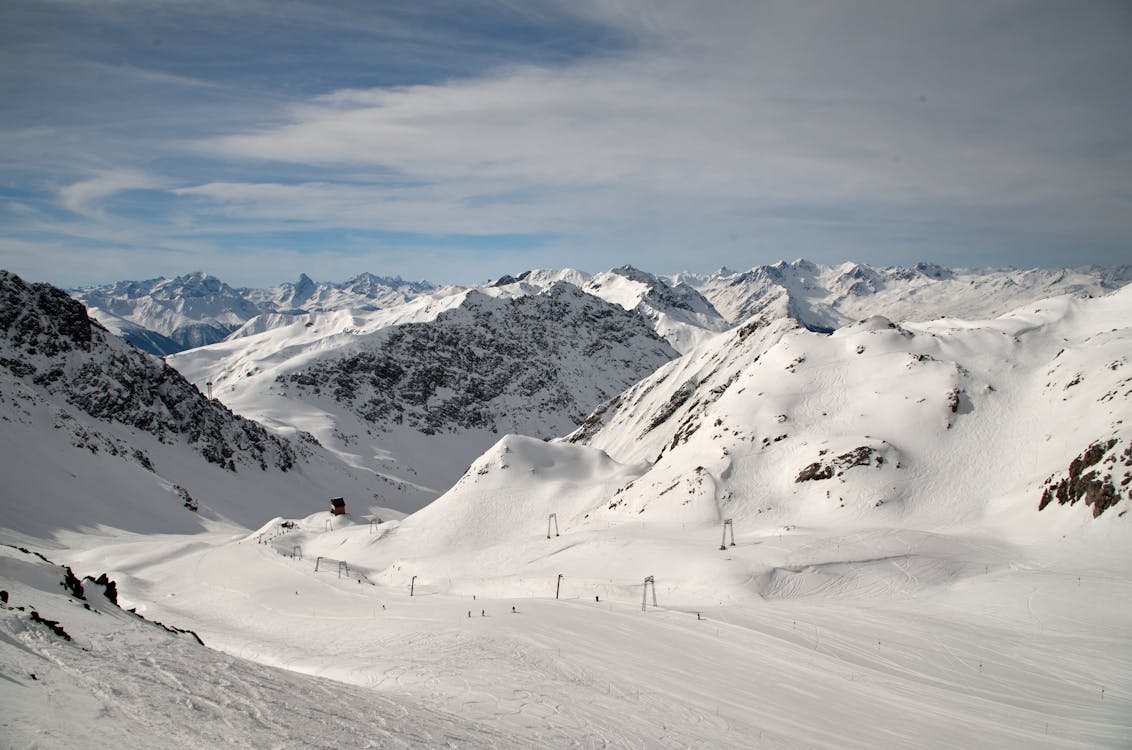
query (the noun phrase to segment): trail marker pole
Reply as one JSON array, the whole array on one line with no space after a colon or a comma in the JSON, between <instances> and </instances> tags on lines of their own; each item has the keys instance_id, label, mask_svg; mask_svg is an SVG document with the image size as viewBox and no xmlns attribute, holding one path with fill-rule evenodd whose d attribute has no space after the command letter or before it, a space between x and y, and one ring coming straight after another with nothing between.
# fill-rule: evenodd
<instances>
[{"instance_id":1,"label":"trail marker pole","mask_svg":"<svg viewBox=\"0 0 1132 750\"><path fill-rule=\"evenodd\" d=\"M556 593L556 600L559 599L559 596L561 581L564 578L563 574L558 574L557 578Z\"/></svg>"},{"instance_id":2,"label":"trail marker pole","mask_svg":"<svg viewBox=\"0 0 1132 750\"><path fill-rule=\"evenodd\" d=\"M656 593L655 586L655 581L653 576L649 576L644 579L642 598L642 611L646 611L647 605L647 596L650 584L652 588L653 600L653 606L657 607Z\"/></svg>"},{"instance_id":3,"label":"trail marker pole","mask_svg":"<svg viewBox=\"0 0 1132 750\"><path fill-rule=\"evenodd\" d=\"M415 581L417 577L415 575L411 577L410 594L411 598L414 595Z\"/></svg>"},{"instance_id":4,"label":"trail marker pole","mask_svg":"<svg viewBox=\"0 0 1132 750\"><path fill-rule=\"evenodd\" d=\"M551 538L551 526L553 523L554 532L554 536L559 536L559 532L556 513L549 513L548 520L547 539Z\"/></svg>"},{"instance_id":5,"label":"trail marker pole","mask_svg":"<svg viewBox=\"0 0 1132 750\"><path fill-rule=\"evenodd\" d=\"M728 546L726 542L727 538L727 533L730 528L731 532L731 537L730 546L733 547L735 546L733 526L733 519L729 518L723 521L723 534L722 536L720 550L726 550Z\"/></svg>"}]
</instances>

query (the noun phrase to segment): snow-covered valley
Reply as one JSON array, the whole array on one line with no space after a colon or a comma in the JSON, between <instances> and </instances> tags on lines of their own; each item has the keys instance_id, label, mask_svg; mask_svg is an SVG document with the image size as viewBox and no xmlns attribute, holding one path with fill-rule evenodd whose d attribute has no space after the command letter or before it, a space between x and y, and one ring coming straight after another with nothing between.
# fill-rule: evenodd
<instances>
[{"instance_id":1,"label":"snow-covered valley","mask_svg":"<svg viewBox=\"0 0 1132 750\"><path fill-rule=\"evenodd\" d=\"M1031 297L994 319L883 319L884 305L828 335L768 304L727 330L682 336L684 356L665 354L559 440L501 433L439 498L408 516L381 507L371 459L342 462L343 446L296 443L294 467L281 472L240 457L256 445L232 437L234 471L207 461L196 438L158 438L60 401L61 375L51 395L10 352L4 366L4 496L0 541L30 550L0 547L1 726L12 747L390 747L1115 748L1132 746L1132 518L1127 514L1132 473L1132 287L1100 296ZM264 344L283 329L269 328L180 356L202 364L197 375L246 395L242 413L269 403L254 384L295 368ZM483 292L446 305L453 321L510 315L516 299L535 306L561 278L526 278L529 292ZM325 435L312 428L341 408L275 393L273 426ZM64 571L33 552L92 577L116 581L118 601L144 617L198 634L171 633L112 606L92 581L77 599ZM153 470L75 439L75 420L103 436L101 445L142 445ZM598 281L627 313L643 287L624 274ZM559 287L566 309L608 321L614 313ZM330 317L314 317L301 355L314 363L331 347L314 334ZM7 345L44 373L47 354L27 355L28 337L9 332ZM662 347L652 330L624 320L616 329ZM702 279L688 281L722 310L721 292ZM327 513L326 498L346 495L347 516ZM183 508L173 485L186 487L202 510ZM323 410L302 424L295 402ZM438 443L421 442L398 449L422 453Z\"/></svg>"}]
</instances>

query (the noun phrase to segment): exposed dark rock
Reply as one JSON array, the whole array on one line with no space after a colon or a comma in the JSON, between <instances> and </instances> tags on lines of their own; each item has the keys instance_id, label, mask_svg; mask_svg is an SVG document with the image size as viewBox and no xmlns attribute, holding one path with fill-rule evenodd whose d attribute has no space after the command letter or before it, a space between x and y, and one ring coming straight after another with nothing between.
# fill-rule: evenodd
<instances>
[{"instance_id":1,"label":"exposed dark rock","mask_svg":"<svg viewBox=\"0 0 1132 750\"><path fill-rule=\"evenodd\" d=\"M19 378L33 376L32 383L50 394L59 395L71 405L95 419L127 425L151 434L164 443L187 441L207 460L234 472L240 462L266 469L270 466L286 471L293 467L297 455L291 443L268 432L259 424L235 415L220 403L207 399L166 363L123 342L89 319L81 303L48 284L27 284L16 275L0 270L0 346L4 355L0 363ZM111 440L96 441L88 434L78 434L76 444L96 452L104 448L115 455L124 451ZM153 468L147 457L134 453L134 457L149 470ZM23 363L36 357L38 366Z\"/></svg>"},{"instance_id":2,"label":"exposed dark rock","mask_svg":"<svg viewBox=\"0 0 1132 750\"><path fill-rule=\"evenodd\" d=\"M568 441L572 443L585 443L604 426L604 418L607 414L616 413L622 402L622 396L618 395L608 401L592 412L577 430L569 436Z\"/></svg>"},{"instance_id":3,"label":"exposed dark rock","mask_svg":"<svg viewBox=\"0 0 1132 750\"><path fill-rule=\"evenodd\" d=\"M1060 505L1073 505L1083 500L1086 506L1091 506L1093 518L1098 517L1108 509L1124 498L1122 491L1128 484L1126 472L1124 481L1117 487L1115 473L1118 465L1128 466L1132 461L1132 444L1126 446L1124 452L1119 452L1119 440L1115 437L1095 442L1071 461L1067 472L1059 479L1055 476L1046 481L1038 506L1039 511L1045 509L1055 498Z\"/></svg>"},{"instance_id":4,"label":"exposed dark rock","mask_svg":"<svg viewBox=\"0 0 1132 750\"><path fill-rule=\"evenodd\" d=\"M460 307L440 315L434 322L398 325L373 336L367 349L336 359L327 359L275 380L287 388L314 394L328 393L337 401L351 405L359 417L378 426L402 424L429 435L458 429L513 430L513 425L540 414L564 426L581 424L597 404L611 398L677 355L639 316L582 292L572 284L558 283L542 294L500 301L477 292L470 293Z\"/></svg>"},{"instance_id":5,"label":"exposed dark rock","mask_svg":"<svg viewBox=\"0 0 1132 750\"><path fill-rule=\"evenodd\" d=\"M795 482L814 481L830 479L846 470L854 467L875 465L876 468L881 468L886 462L884 456L879 453L876 448L868 446L861 446L827 461L815 462L803 468L795 478Z\"/></svg>"},{"instance_id":6,"label":"exposed dark rock","mask_svg":"<svg viewBox=\"0 0 1132 750\"><path fill-rule=\"evenodd\" d=\"M36 610L32 609L29 614L30 620L43 625L50 629L56 635L68 641L72 640L71 636L68 634L58 621L50 620L43 618Z\"/></svg>"},{"instance_id":7,"label":"exposed dark rock","mask_svg":"<svg viewBox=\"0 0 1132 750\"><path fill-rule=\"evenodd\" d=\"M689 400L695 392L700 383L697 379L693 378L683 383L672 395L662 408L654 415L644 432L646 434L665 422Z\"/></svg>"}]
</instances>

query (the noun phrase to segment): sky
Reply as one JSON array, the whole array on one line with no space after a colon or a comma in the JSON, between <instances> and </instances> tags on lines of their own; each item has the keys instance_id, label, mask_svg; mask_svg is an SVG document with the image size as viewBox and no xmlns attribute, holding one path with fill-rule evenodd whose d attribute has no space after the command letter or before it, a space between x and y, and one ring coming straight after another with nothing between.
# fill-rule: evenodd
<instances>
[{"instance_id":1,"label":"sky","mask_svg":"<svg viewBox=\"0 0 1132 750\"><path fill-rule=\"evenodd\" d=\"M670 2L666 0L371 0L5 0L0 5L0 268L66 287L205 271L237 286L268 286L299 277L341 281L362 272L465 285L532 268L573 267L595 272L629 263L656 273L742 269L783 259L899 265L928 261L950 266L1070 266L1132 263L1132 5L1125 0L1037 1L818 0Z\"/></svg>"}]
</instances>

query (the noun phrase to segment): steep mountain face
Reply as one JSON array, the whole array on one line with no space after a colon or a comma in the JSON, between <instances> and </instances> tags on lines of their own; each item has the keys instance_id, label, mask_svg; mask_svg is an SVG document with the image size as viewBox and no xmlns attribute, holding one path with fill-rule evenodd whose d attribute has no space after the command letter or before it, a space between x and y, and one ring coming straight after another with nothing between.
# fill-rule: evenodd
<instances>
[{"instance_id":1,"label":"steep mountain face","mask_svg":"<svg viewBox=\"0 0 1132 750\"><path fill-rule=\"evenodd\" d=\"M681 354L730 326L704 297L689 286L681 284L671 285L660 278L630 266L622 267L595 275L569 268L554 270L528 270L516 276L506 275L478 290L491 296L515 298L539 293L560 282L568 283L594 296L621 307L636 314Z\"/></svg>"},{"instance_id":2,"label":"steep mountain face","mask_svg":"<svg viewBox=\"0 0 1132 750\"><path fill-rule=\"evenodd\" d=\"M441 314L434 322L401 325L380 333L347 356L321 360L275 379L296 394L328 389L338 401L350 405L365 421L386 427L403 424L426 434L463 428L514 431L549 438L567 425L577 425L593 407L677 355L636 318L584 294L571 284L558 283L542 294L501 301L472 291L459 308Z\"/></svg>"},{"instance_id":3,"label":"steep mountain face","mask_svg":"<svg viewBox=\"0 0 1132 750\"><path fill-rule=\"evenodd\" d=\"M731 326L704 296L690 286L682 283L671 285L658 277L627 265L592 277L581 287L587 292L632 311L650 323L654 330L683 354L717 333Z\"/></svg>"},{"instance_id":4,"label":"steep mountain face","mask_svg":"<svg viewBox=\"0 0 1132 750\"><path fill-rule=\"evenodd\" d=\"M18 391L22 399L58 398L94 419L122 424L153 435L161 442L188 442L207 460L235 472L240 464L286 471L295 464L295 448L256 424L233 414L221 404L206 399L176 371L157 358L145 354L117 339L99 324L89 319L83 306L62 291L45 284L27 284L16 275L0 271L0 343L3 347L4 385L9 397Z\"/></svg>"},{"instance_id":5,"label":"steep mountain face","mask_svg":"<svg viewBox=\"0 0 1132 750\"><path fill-rule=\"evenodd\" d=\"M71 293L88 307L90 314L110 329L145 351L164 355L221 341L245 324L262 315L269 315L276 324L286 324L291 316L340 309L371 311L399 305L436 289L426 282L408 282L398 278L385 278L366 273L339 284L313 281L303 273L297 282L266 289L235 289L211 276L198 272L170 279L159 278L140 282L126 281L104 286L75 290Z\"/></svg>"},{"instance_id":6,"label":"steep mountain face","mask_svg":"<svg viewBox=\"0 0 1132 750\"><path fill-rule=\"evenodd\" d=\"M105 526L151 533L199 531L205 523L227 520L250 525L282 513L308 513L323 507L328 497L347 496L355 513L374 507L376 474L345 465L321 448L309 434L293 431L295 440L284 438L206 398L172 367L120 340L87 316L84 306L60 290L45 284L28 284L14 274L0 271L0 448L0 472L5 478L5 503L0 503L0 527L46 536L58 530Z\"/></svg>"},{"instance_id":7,"label":"steep mountain face","mask_svg":"<svg viewBox=\"0 0 1132 750\"><path fill-rule=\"evenodd\" d=\"M832 266L798 260L761 266L740 273L724 269L713 275L680 274L673 278L698 289L732 325L760 315L771 317L791 316L811 330L827 333L875 314L894 320L928 320L943 315L973 319L995 317L1028 302L1064 294L1082 297L1104 295L1132 281L1132 267L1066 269L994 270L948 269L922 262L910 268L897 267L878 269L853 262Z\"/></svg>"}]
</instances>

